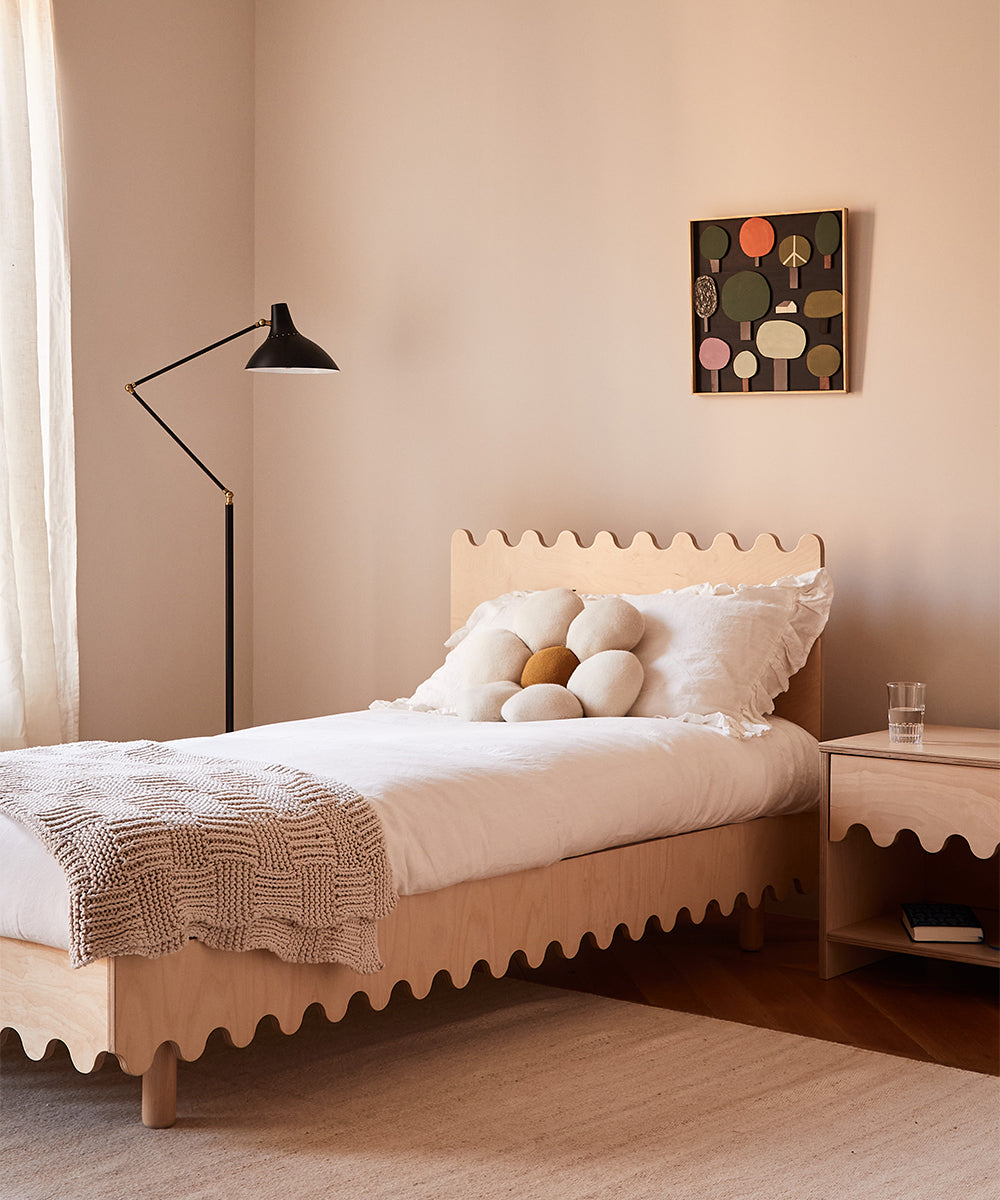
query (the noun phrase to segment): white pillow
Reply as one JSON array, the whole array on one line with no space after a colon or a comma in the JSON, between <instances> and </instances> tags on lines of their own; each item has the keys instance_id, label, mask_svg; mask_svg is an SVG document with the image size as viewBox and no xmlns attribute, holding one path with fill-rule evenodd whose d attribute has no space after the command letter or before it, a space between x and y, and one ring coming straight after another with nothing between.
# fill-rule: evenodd
<instances>
[{"instance_id":1,"label":"white pillow","mask_svg":"<svg viewBox=\"0 0 1000 1200\"><path fill-rule=\"evenodd\" d=\"M634 651L644 669L644 684L628 715L673 717L715 726L731 736L750 737L770 729L764 717L773 711L775 697L786 689L791 675L803 666L812 646L826 624L833 595L833 583L825 567L800 576L781 579L770 585L696 585L675 591L624 597L644 615L646 631Z\"/></svg>"},{"instance_id":2,"label":"white pillow","mask_svg":"<svg viewBox=\"0 0 1000 1200\"><path fill-rule=\"evenodd\" d=\"M412 696L391 702L380 700L371 703L370 708L392 708L455 713L462 691L466 687L463 665L470 652L465 640L472 631L481 628L509 628L512 616L522 601L529 593L523 590L507 593L480 603L474 610L465 624L453 633L444 644L449 651L442 665L417 687Z\"/></svg>"}]
</instances>

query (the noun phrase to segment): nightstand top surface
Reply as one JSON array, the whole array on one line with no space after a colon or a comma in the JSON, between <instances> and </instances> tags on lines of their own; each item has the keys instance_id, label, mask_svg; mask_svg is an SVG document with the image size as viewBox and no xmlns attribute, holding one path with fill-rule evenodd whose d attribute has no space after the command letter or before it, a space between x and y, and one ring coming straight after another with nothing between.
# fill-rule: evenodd
<instances>
[{"instance_id":1,"label":"nightstand top surface","mask_svg":"<svg viewBox=\"0 0 1000 1200\"><path fill-rule=\"evenodd\" d=\"M884 758L964 764L1000 768L1000 730L925 725L923 743L916 745L890 743L888 729L824 742L820 744L821 751L833 754L845 754Z\"/></svg>"}]
</instances>

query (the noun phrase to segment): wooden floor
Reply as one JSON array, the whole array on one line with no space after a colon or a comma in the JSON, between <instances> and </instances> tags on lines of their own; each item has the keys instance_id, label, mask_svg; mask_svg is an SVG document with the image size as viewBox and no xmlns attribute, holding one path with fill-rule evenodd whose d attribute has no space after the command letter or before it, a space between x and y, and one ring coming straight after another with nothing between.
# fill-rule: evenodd
<instances>
[{"instance_id":1,"label":"wooden floor","mask_svg":"<svg viewBox=\"0 0 1000 1200\"><path fill-rule=\"evenodd\" d=\"M817 975L817 923L804 918L767 915L765 948L752 954L738 948L734 919L713 915L701 925L680 924L670 933L650 929L641 940L632 941L620 932L606 951L586 943L571 961L552 949L538 969L513 963L507 975L559 987L813 1037L982 1073L1000 1075L999 971L897 954L826 982Z\"/></svg>"}]
</instances>

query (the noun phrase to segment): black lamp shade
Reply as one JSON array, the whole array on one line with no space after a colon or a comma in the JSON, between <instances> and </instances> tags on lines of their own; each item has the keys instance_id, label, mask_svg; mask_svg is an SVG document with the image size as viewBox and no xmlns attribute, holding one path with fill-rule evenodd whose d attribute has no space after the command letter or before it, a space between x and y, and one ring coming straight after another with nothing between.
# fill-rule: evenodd
<instances>
[{"instance_id":1,"label":"black lamp shade","mask_svg":"<svg viewBox=\"0 0 1000 1200\"><path fill-rule=\"evenodd\" d=\"M296 374L324 373L340 370L332 358L318 345L300 334L294 326L286 303L272 304L270 331L266 339L254 353L246 364L246 370Z\"/></svg>"}]
</instances>

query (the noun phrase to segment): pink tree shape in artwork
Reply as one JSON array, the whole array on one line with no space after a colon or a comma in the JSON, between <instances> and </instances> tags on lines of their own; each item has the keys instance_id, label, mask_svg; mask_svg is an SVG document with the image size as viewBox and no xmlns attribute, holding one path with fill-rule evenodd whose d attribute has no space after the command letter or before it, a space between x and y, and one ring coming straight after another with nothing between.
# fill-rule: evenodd
<instances>
[{"instance_id":1,"label":"pink tree shape in artwork","mask_svg":"<svg viewBox=\"0 0 1000 1200\"><path fill-rule=\"evenodd\" d=\"M761 258L767 255L773 247L775 239L774 230L769 221L762 217L751 217L746 220L741 227L739 235L739 240L741 248L746 255L754 259L754 265L759 267Z\"/></svg>"},{"instance_id":2,"label":"pink tree shape in artwork","mask_svg":"<svg viewBox=\"0 0 1000 1200\"><path fill-rule=\"evenodd\" d=\"M711 389L714 393L719 391L719 372L728 364L730 357L730 348L726 342L716 337L711 337L703 340L700 346L698 355L699 361L704 368L710 372L711 382Z\"/></svg>"}]
</instances>

